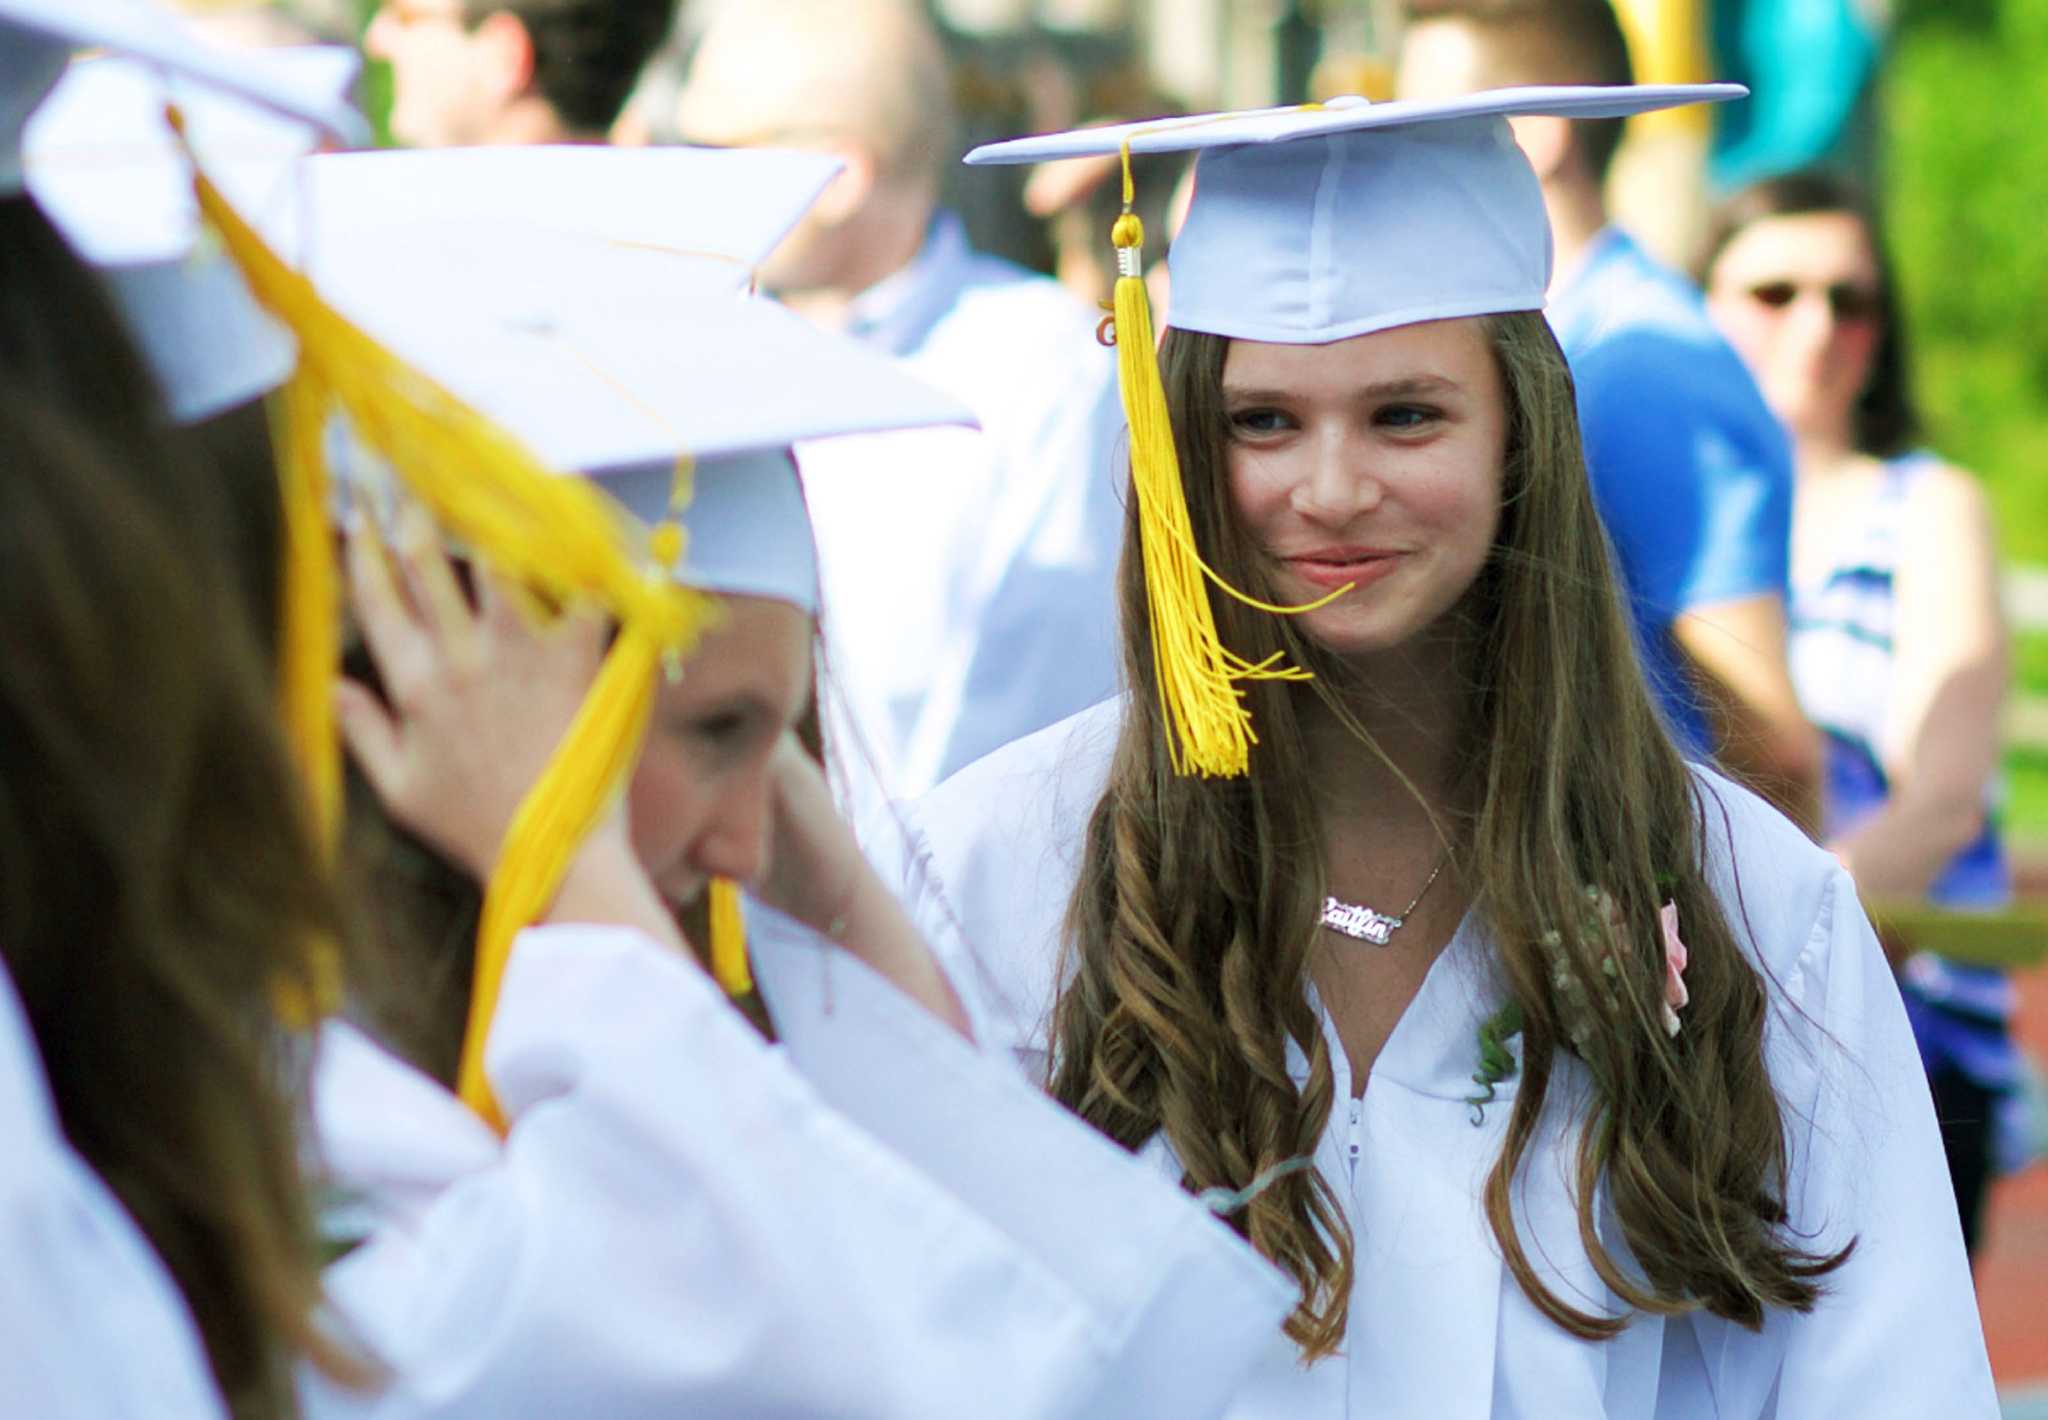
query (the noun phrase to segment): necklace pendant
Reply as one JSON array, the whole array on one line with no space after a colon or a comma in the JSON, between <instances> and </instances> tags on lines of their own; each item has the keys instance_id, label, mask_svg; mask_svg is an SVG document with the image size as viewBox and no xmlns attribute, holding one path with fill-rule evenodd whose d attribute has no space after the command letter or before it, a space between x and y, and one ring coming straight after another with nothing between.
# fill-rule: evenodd
<instances>
[{"instance_id":1,"label":"necklace pendant","mask_svg":"<svg viewBox=\"0 0 2048 1420\"><path fill-rule=\"evenodd\" d=\"M1383 914L1366 905L1347 903L1333 896L1328 896L1323 906L1321 920L1323 926L1348 937L1382 947L1387 946L1392 933L1403 925L1404 918Z\"/></svg>"}]
</instances>

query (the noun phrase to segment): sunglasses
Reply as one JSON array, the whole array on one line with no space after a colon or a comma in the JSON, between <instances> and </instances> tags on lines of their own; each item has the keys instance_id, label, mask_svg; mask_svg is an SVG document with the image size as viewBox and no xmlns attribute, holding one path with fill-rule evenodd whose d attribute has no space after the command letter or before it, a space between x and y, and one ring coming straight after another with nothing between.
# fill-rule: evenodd
<instances>
[{"instance_id":1,"label":"sunglasses","mask_svg":"<svg viewBox=\"0 0 2048 1420\"><path fill-rule=\"evenodd\" d=\"M1816 287L1788 280L1755 283L1746 289L1747 296L1759 305L1772 310L1782 310L1792 305L1803 291L1818 290L1825 299L1834 321L1840 324L1866 323L1875 320L1880 313L1882 304L1879 294L1871 288L1851 282L1842 282Z\"/></svg>"}]
</instances>

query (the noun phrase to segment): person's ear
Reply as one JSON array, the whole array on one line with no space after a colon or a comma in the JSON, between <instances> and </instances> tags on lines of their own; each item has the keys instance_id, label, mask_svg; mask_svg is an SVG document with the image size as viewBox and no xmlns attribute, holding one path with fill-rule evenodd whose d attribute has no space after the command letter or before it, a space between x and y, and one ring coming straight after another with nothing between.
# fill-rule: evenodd
<instances>
[{"instance_id":1,"label":"person's ear","mask_svg":"<svg viewBox=\"0 0 2048 1420\"><path fill-rule=\"evenodd\" d=\"M873 195L879 183L880 171L874 156L860 145L848 142L835 142L825 146L824 150L841 159L844 165L840 173L826 186L810 209L809 217L823 226L834 227L842 225L862 209Z\"/></svg>"},{"instance_id":2,"label":"person's ear","mask_svg":"<svg viewBox=\"0 0 2048 1420\"><path fill-rule=\"evenodd\" d=\"M1570 159L1572 150L1571 121L1562 117L1546 115L1511 116L1509 122L1517 142L1530 162L1540 180L1548 182L1560 175Z\"/></svg>"},{"instance_id":3,"label":"person's ear","mask_svg":"<svg viewBox=\"0 0 2048 1420\"><path fill-rule=\"evenodd\" d=\"M482 69L485 79L496 97L507 103L528 91L533 81L535 58L532 36L524 21L510 11L499 10L487 16L472 32L472 44L483 59Z\"/></svg>"}]
</instances>

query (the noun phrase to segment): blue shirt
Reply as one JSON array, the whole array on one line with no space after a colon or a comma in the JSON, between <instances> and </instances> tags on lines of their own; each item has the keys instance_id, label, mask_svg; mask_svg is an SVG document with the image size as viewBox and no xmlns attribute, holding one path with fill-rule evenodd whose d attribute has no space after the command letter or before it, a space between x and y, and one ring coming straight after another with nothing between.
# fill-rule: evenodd
<instances>
[{"instance_id":1,"label":"blue shirt","mask_svg":"<svg viewBox=\"0 0 2048 1420\"><path fill-rule=\"evenodd\" d=\"M1624 232L1610 226L1594 239L1575 278L1551 298L1548 315L1572 369L1590 479L1630 602L1645 672L1684 750L1702 756L1713 749L1697 695L1686 681L1670 626L1680 614L1720 603L1787 591L1793 475L1789 443L1737 355L1710 323L1699 293L1684 277L1652 260Z\"/></svg>"}]
</instances>

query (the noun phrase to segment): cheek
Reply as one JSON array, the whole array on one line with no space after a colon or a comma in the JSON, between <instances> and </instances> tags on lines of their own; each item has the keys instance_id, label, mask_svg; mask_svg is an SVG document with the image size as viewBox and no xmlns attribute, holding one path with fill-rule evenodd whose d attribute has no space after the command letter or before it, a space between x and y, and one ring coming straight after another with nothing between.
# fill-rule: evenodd
<instances>
[{"instance_id":1,"label":"cheek","mask_svg":"<svg viewBox=\"0 0 2048 1420\"><path fill-rule=\"evenodd\" d=\"M635 770L628 792L629 825L635 853L656 880L682 862L696 834L708 794L685 754L671 742L658 735L652 738Z\"/></svg>"},{"instance_id":2,"label":"cheek","mask_svg":"<svg viewBox=\"0 0 2048 1420\"><path fill-rule=\"evenodd\" d=\"M1839 326L1827 370L1830 384L1853 394L1860 393L1869 379L1878 343L1878 328L1874 322L1866 322Z\"/></svg>"},{"instance_id":3,"label":"cheek","mask_svg":"<svg viewBox=\"0 0 2048 1420\"><path fill-rule=\"evenodd\" d=\"M1233 513L1239 523L1256 537L1289 511L1290 497L1297 474L1291 453L1271 450L1256 450L1233 444L1226 448L1227 487Z\"/></svg>"},{"instance_id":4,"label":"cheek","mask_svg":"<svg viewBox=\"0 0 2048 1420\"><path fill-rule=\"evenodd\" d=\"M1774 332L1779 322L1759 311L1753 302L1743 299L1711 302L1710 311L1715 321L1738 354L1753 372L1761 373L1768 368L1775 348Z\"/></svg>"}]
</instances>

